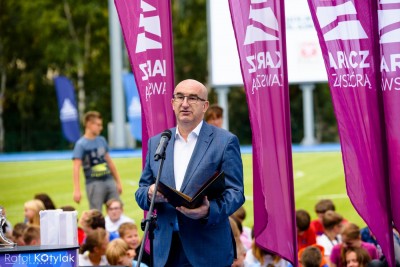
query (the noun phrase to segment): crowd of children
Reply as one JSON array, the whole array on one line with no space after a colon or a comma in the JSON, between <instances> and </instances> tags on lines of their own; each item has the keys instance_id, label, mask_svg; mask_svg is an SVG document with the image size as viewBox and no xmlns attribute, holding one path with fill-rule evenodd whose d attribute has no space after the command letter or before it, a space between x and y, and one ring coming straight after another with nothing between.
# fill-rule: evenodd
<instances>
[{"instance_id":1,"label":"crowd of children","mask_svg":"<svg viewBox=\"0 0 400 267\"><path fill-rule=\"evenodd\" d=\"M312 220L310 214L306 210L300 209L296 210L297 239L298 245L298 259L300 267L388 267L387 263L378 244L367 228L360 229L357 225L344 219L339 213L335 211L335 206L332 200L328 199L320 199L315 206L316 219ZM238 248L238 257L233 266L240 267L290 267L293 265L279 256L265 250L256 244L253 235L249 238L245 230L241 229L242 220L236 218L234 221L238 223L241 234ZM399 234L394 229L393 233L395 246L396 262L400 257L400 241ZM234 218L243 213L244 210L238 210L233 216ZM239 259L244 256L243 262ZM244 248L244 255L241 249Z\"/></svg>"},{"instance_id":2,"label":"crowd of children","mask_svg":"<svg viewBox=\"0 0 400 267\"><path fill-rule=\"evenodd\" d=\"M96 266L115 265L132 266L136 265L141 243L138 229L133 219L128 217L123 214L123 203L117 199L111 199L106 204L107 215L104 217L101 211L93 209L82 212L79 217L78 225L79 261L79 266ZM6 236L19 246L36 246L40 245L40 218L39 211L47 209L55 209L56 207L50 197L46 194L37 194L34 199L25 202L24 209L24 221L16 224L12 227L7 221ZM150 266L150 255L146 252L142 256L141 265L142 267ZM59 207L61 210L68 211L75 210L72 206Z\"/></svg>"},{"instance_id":3,"label":"crowd of children","mask_svg":"<svg viewBox=\"0 0 400 267\"><path fill-rule=\"evenodd\" d=\"M300 209L296 211L298 258L300 266L307 267L348 267L385 266L385 261L379 246L368 228L360 229L356 224L349 222L336 212L333 202L327 198L317 202L315 206L316 219L312 220L310 215L306 210ZM123 215L123 203L117 199L111 199L106 204L107 215L104 217L101 211L93 209L82 212L79 217L78 240L80 246L79 255L79 264L86 266L98 266L111 265L136 266L141 243L138 228L133 219ZM288 267L292 266L288 261L259 247L255 242L252 229L243 225L246 215L246 210L242 206L230 218L232 232L236 245L236 258L232 266L237 267ZM27 245L31 246L40 245L40 222L39 211L47 209L55 209L55 205L47 194L37 194L33 199L26 202L24 206L24 222L17 223L12 228L9 222L5 225L6 235L19 246ZM396 260L400 255L400 239L398 234L394 229L393 233L395 244ZM141 261L143 267L150 266L150 255L145 251ZM59 207L67 212L75 209L70 206Z\"/></svg>"}]
</instances>

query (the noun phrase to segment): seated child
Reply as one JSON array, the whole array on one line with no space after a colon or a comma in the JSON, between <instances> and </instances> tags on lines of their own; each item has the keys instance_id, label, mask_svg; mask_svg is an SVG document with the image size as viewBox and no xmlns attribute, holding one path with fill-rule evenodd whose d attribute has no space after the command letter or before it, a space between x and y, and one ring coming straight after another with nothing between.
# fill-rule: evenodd
<instances>
[{"instance_id":1,"label":"seated child","mask_svg":"<svg viewBox=\"0 0 400 267\"><path fill-rule=\"evenodd\" d=\"M136 224L129 222L128 222L121 224L121 225L118 230L119 235L121 239L122 239L126 242L130 249L131 249L135 250L136 254L135 259L137 260L139 256L141 242ZM142 260L141 262L145 263L150 266L150 255L145 251L143 251Z\"/></svg>"},{"instance_id":2,"label":"seated child","mask_svg":"<svg viewBox=\"0 0 400 267\"><path fill-rule=\"evenodd\" d=\"M106 256L109 264L112 265L126 266L130 267L134 267L137 265L137 261L134 258L136 254L135 250L129 248L128 244L123 240L120 238L116 238L109 243L106 250ZM147 265L141 262L141 266L147 267Z\"/></svg>"}]
</instances>

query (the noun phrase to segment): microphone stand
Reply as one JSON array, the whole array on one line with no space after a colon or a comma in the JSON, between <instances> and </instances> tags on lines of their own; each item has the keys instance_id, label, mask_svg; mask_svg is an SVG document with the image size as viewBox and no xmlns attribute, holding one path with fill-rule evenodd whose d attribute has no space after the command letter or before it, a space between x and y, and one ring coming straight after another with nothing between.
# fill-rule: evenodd
<instances>
[{"instance_id":1,"label":"microphone stand","mask_svg":"<svg viewBox=\"0 0 400 267\"><path fill-rule=\"evenodd\" d=\"M156 179L153 193L151 199L150 207L146 216L146 219L142 220L141 227L144 232L140 250L138 258L137 265L139 267L141 262L145 245L147 235L148 233L150 244L150 267L154 267L154 255L153 246L154 234L154 230L157 226L157 214L153 214L155 202L156 195L161 174L164 163L165 157L165 152L164 150L160 158L161 159Z\"/></svg>"}]
</instances>

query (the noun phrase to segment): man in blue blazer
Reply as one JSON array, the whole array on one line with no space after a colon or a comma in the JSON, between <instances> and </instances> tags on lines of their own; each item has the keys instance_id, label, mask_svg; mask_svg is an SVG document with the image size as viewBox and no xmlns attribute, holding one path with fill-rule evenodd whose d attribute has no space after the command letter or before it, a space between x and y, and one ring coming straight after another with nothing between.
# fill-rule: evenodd
<instances>
[{"instance_id":1,"label":"man in blue blazer","mask_svg":"<svg viewBox=\"0 0 400 267\"><path fill-rule=\"evenodd\" d=\"M177 119L177 127L171 129L172 136L166 149L166 155L160 181L192 197L201 185L217 171L224 171L226 189L217 199L209 200L205 196L201 206L193 209L182 207L173 208L159 191L156 196L157 226L154 232L154 266L205 266L220 267L231 266L236 249L228 217L237 210L245 201L243 183L243 168L238 138L229 132L203 122L204 114L209 106L207 88L196 80L184 80L176 86L171 103ZM150 210L150 200L154 190L155 178L158 172L160 161L154 161L154 155L161 138L160 134L149 139L145 166L135 195L138 205L144 210Z\"/></svg>"}]
</instances>

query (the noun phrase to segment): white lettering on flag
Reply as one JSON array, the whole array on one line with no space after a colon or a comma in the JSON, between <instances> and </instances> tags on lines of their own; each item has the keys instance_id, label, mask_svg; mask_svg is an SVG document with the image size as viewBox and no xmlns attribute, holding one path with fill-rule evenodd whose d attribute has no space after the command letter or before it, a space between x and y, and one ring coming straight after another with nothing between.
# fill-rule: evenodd
<instances>
[{"instance_id":1,"label":"white lettering on flag","mask_svg":"<svg viewBox=\"0 0 400 267\"><path fill-rule=\"evenodd\" d=\"M337 26L327 32L323 35L325 41L342 40L347 40L364 39L368 38L368 37L359 20L356 20L346 17L347 21L341 21L337 23ZM358 14L352 1L348 1L348 2L335 6L318 7L316 12L317 18L320 24L321 28L323 28L336 21L337 21L339 16L350 15L354 15Z\"/></svg>"},{"instance_id":2,"label":"white lettering on flag","mask_svg":"<svg viewBox=\"0 0 400 267\"><path fill-rule=\"evenodd\" d=\"M400 9L386 9L384 10L378 10L379 30L380 31L384 31L381 35L380 38L380 43L384 44L387 43L395 43L400 42L400 30L399 28L389 29L385 32L385 28L400 22ZM380 2L382 5L387 4L400 3L400 0L381 0Z\"/></svg>"},{"instance_id":3,"label":"white lettering on flag","mask_svg":"<svg viewBox=\"0 0 400 267\"><path fill-rule=\"evenodd\" d=\"M147 36L146 33L147 32L157 36L161 37L161 29L160 20L159 16L151 16L145 17L143 13L151 12L156 10L154 7L142 0L141 5L143 12L140 16L139 23L139 28L144 28L145 33L139 33L138 35L136 47L136 53L146 52L149 49L162 49L162 45L161 42L152 39Z\"/></svg>"},{"instance_id":4,"label":"white lettering on flag","mask_svg":"<svg viewBox=\"0 0 400 267\"><path fill-rule=\"evenodd\" d=\"M270 29L271 29L277 33L274 35L266 32L262 29L253 24L247 26L245 38L244 45L252 44L258 41L262 41L279 40L277 31L279 30L278 26L278 22L276 17L271 8L268 7L259 9L254 9L251 5L250 7L249 21L253 21L257 22ZM253 4L260 3L264 3L268 0L252 0L251 3Z\"/></svg>"}]
</instances>

